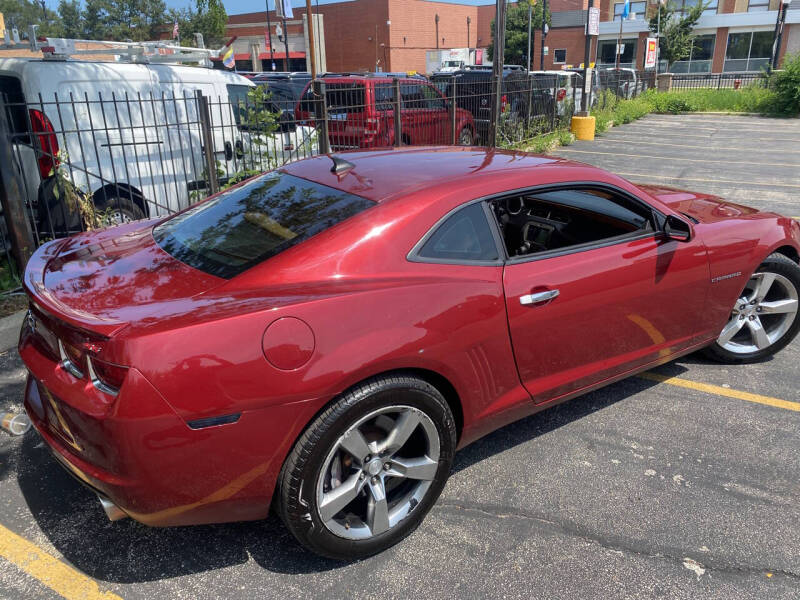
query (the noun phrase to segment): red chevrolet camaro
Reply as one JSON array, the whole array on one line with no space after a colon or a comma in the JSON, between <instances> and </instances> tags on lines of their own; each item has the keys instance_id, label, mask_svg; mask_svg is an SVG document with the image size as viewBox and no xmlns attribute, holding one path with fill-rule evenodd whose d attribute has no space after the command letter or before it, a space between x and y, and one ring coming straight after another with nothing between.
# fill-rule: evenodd
<instances>
[{"instance_id":1,"label":"red chevrolet camaro","mask_svg":"<svg viewBox=\"0 0 800 600\"><path fill-rule=\"evenodd\" d=\"M272 506L299 541L319 554L346 559L377 553L410 534L431 508L446 482L456 449L513 420L701 348L722 361L747 362L770 355L789 343L798 331L800 225L791 219L690 192L632 184L605 171L561 159L471 148L411 148L314 157L260 176L166 219L131 224L46 243L31 258L23 278L31 306L18 347L29 372L24 404L36 428L64 466L98 494L110 518L129 516L149 525L177 525L263 518Z\"/></svg>"}]
</instances>

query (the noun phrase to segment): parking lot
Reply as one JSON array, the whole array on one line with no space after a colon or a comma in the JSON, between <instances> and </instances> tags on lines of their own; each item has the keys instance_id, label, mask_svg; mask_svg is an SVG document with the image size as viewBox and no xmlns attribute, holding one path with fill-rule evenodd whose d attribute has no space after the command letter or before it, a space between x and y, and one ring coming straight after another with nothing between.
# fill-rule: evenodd
<instances>
[{"instance_id":1,"label":"parking lot","mask_svg":"<svg viewBox=\"0 0 800 600\"><path fill-rule=\"evenodd\" d=\"M95 497L76 483L56 464L34 432L17 439L0 432L0 597L5 598L338 598L797 598L800 594L800 341L796 341L772 360L749 366L720 366L693 355L579 398L499 430L458 453L453 474L440 499L418 531L396 547L368 560L344 564L317 558L300 549L274 516L263 522L153 530L129 520L108 523ZM603 166L636 181L682 186L720 194L739 202L799 217L800 122L737 116L653 116L610 131L596 140L558 149L559 155ZM0 412L21 400L25 370L13 349L0 355Z\"/></svg>"}]
</instances>

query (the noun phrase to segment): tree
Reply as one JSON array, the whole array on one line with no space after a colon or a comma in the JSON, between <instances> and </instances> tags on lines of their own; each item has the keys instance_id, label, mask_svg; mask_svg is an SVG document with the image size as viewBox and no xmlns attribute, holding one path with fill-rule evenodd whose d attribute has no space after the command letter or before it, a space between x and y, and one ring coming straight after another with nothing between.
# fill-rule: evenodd
<instances>
[{"instance_id":1,"label":"tree","mask_svg":"<svg viewBox=\"0 0 800 600\"><path fill-rule=\"evenodd\" d=\"M528 9L530 0L519 0L518 2L508 5L506 19L504 64L525 65L527 54L528 26ZM535 32L540 33L542 24L543 10L541 2L534 2L533 7L531 27ZM491 25L491 43L487 50L489 57L494 57L494 42L495 22L493 18ZM550 23L550 15L548 9L547 22ZM531 50L533 62L533 45Z\"/></svg>"},{"instance_id":2,"label":"tree","mask_svg":"<svg viewBox=\"0 0 800 600\"><path fill-rule=\"evenodd\" d=\"M21 36L26 36L31 25L39 25L37 35L51 35L55 33L53 25L57 19L55 12L47 8L43 10L40 4L34 0L0 0L0 13L3 13L7 30L17 28Z\"/></svg>"},{"instance_id":3,"label":"tree","mask_svg":"<svg viewBox=\"0 0 800 600\"><path fill-rule=\"evenodd\" d=\"M109 14L109 0L85 0L85 6L82 14L83 26L83 36L88 39L107 39L110 37Z\"/></svg>"},{"instance_id":4,"label":"tree","mask_svg":"<svg viewBox=\"0 0 800 600\"><path fill-rule=\"evenodd\" d=\"M220 46L223 42L228 18L223 4L221 0L196 0L196 10L190 25L192 34L196 32L202 33L207 47Z\"/></svg>"},{"instance_id":5,"label":"tree","mask_svg":"<svg viewBox=\"0 0 800 600\"><path fill-rule=\"evenodd\" d=\"M679 15L679 8L669 1L668 3L659 5L661 28L660 32L659 57L667 61L669 67L675 62L689 57L694 46L695 35L693 30L697 22L708 5L701 2L697 4L684 13ZM658 12L649 20L649 27L654 33L658 31Z\"/></svg>"},{"instance_id":6,"label":"tree","mask_svg":"<svg viewBox=\"0 0 800 600\"><path fill-rule=\"evenodd\" d=\"M58 6L58 14L59 18L58 27L58 32L61 37L72 38L82 38L84 33L81 7L78 0L60 0Z\"/></svg>"}]
</instances>

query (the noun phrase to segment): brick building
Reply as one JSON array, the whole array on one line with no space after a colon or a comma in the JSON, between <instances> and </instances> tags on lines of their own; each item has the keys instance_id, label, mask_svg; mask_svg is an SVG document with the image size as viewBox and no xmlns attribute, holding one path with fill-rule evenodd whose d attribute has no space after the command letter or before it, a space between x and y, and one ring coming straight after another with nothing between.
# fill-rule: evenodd
<instances>
[{"instance_id":1,"label":"brick building","mask_svg":"<svg viewBox=\"0 0 800 600\"><path fill-rule=\"evenodd\" d=\"M352 0L315 6L315 38L321 32L325 40L321 52L324 65L320 70L337 71L375 71L376 67L384 71L426 71L426 50L472 47L484 48L491 43L491 22L494 17L495 5L475 6L418 0ZM265 43L266 11L229 16L227 34L239 36L235 43L237 67L242 70L270 70L269 51ZM305 9L294 8L294 18L288 21L291 69L305 68L306 46ZM275 34L277 21L274 11L270 11L273 52L277 70L284 70L285 47Z\"/></svg>"},{"instance_id":2,"label":"brick building","mask_svg":"<svg viewBox=\"0 0 800 600\"><path fill-rule=\"evenodd\" d=\"M351 0L314 7L315 36L319 41L317 61L319 71L425 71L427 50L471 47L486 48L491 42L491 27L496 5L488 0L486 5L474 6L424 0ZM697 47L689 58L672 66L673 72L759 71L767 63L771 50L779 0L712 0L696 27ZM547 53L541 66L541 32L534 33L533 68L558 69L583 62L585 13L589 0L549 0L552 26L545 42ZM229 16L227 34L239 36L234 46L239 70L271 70L270 54L265 42L266 13L262 11ZM596 0L601 12L600 35L592 45L591 58L600 66L614 66L623 2L619 0ZM643 68L645 39L649 33L645 14L647 3L631 2L632 17L622 23L622 66ZM283 33L288 33L289 70L305 70L308 48L305 10L296 8ZM788 10L780 56L800 49L800 0L795 0ZM271 12L271 39L276 70L285 70L285 44L276 34L277 17ZM670 0L690 6L698 0Z\"/></svg>"}]
</instances>

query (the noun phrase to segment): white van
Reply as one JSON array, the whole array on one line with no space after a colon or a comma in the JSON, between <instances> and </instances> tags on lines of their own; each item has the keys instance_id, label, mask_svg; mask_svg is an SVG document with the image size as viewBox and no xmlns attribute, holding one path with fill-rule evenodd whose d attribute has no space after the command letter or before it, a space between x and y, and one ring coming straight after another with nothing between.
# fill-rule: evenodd
<instances>
[{"instance_id":1,"label":"white van","mask_svg":"<svg viewBox=\"0 0 800 600\"><path fill-rule=\"evenodd\" d=\"M0 92L9 104L16 145L17 168L22 174L26 198L37 211L39 224L46 223L42 235L49 229L72 228L62 206L49 195L48 186L56 154L61 158L62 170L77 187L90 194L97 208L105 210L112 223L171 213L207 195L205 160L202 145L202 127L198 110L198 91L208 98L215 165L220 181L237 174L276 166L288 159L295 141L288 131L265 135L256 145L241 123L237 105L255 85L245 77L224 71L184 65L6 58L0 58Z\"/></svg>"}]
</instances>

